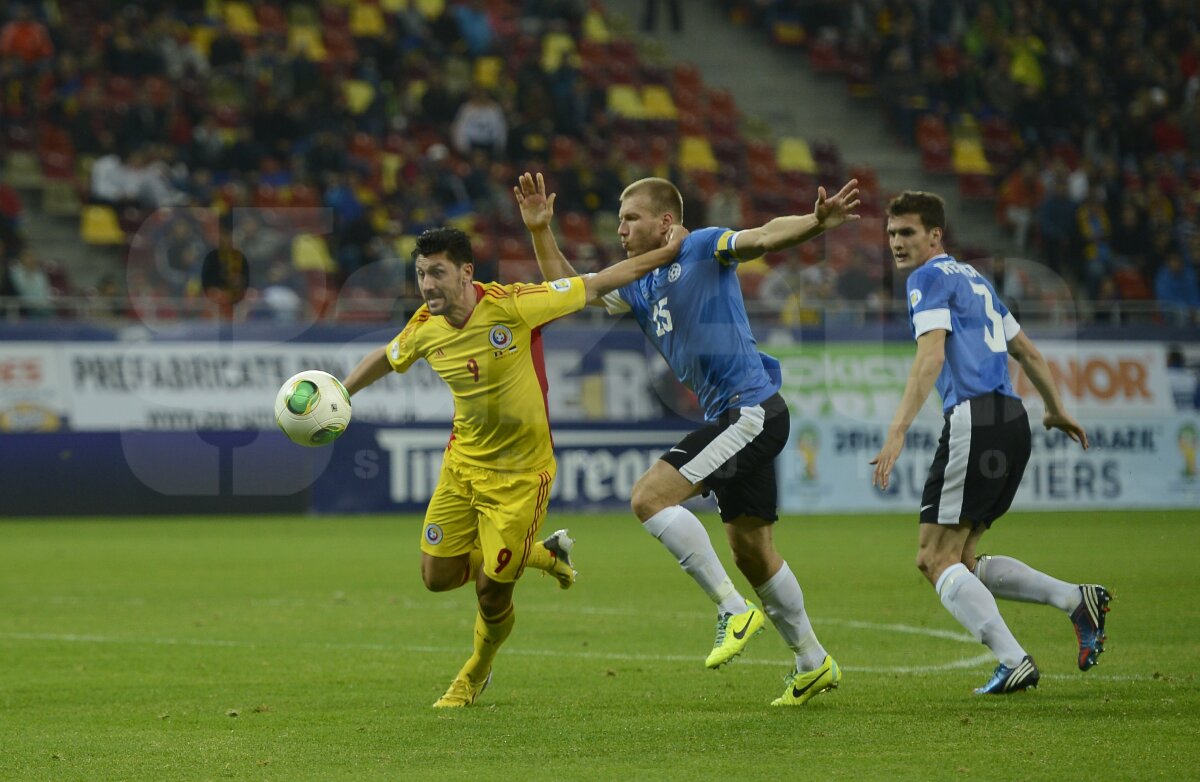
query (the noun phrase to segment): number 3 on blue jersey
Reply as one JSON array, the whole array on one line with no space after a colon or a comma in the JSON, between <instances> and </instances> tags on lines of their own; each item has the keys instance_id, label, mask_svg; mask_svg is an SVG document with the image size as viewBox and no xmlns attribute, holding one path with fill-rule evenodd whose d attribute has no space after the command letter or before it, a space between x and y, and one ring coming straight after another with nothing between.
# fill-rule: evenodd
<instances>
[{"instance_id":1,"label":"number 3 on blue jersey","mask_svg":"<svg viewBox=\"0 0 1200 782\"><path fill-rule=\"evenodd\" d=\"M655 303L651 315L651 320L655 323L656 336L660 338L673 330L673 325L671 315L667 307L668 298L664 297ZM990 310L990 300L989 305Z\"/></svg>"},{"instance_id":2,"label":"number 3 on blue jersey","mask_svg":"<svg viewBox=\"0 0 1200 782\"><path fill-rule=\"evenodd\" d=\"M992 352L1003 353L1007 351L1007 347L1005 339L1003 317L995 310L990 290L984 285L970 282L970 287L975 293L983 298L983 304L986 316L992 325L990 329L986 324L983 328L985 343Z\"/></svg>"}]
</instances>

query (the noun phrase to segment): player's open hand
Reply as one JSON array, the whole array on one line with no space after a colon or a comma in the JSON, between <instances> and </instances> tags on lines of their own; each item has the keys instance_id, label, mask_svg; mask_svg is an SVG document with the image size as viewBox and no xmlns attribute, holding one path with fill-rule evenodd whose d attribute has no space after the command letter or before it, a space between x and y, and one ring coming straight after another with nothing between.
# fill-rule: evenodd
<instances>
[{"instance_id":1,"label":"player's open hand","mask_svg":"<svg viewBox=\"0 0 1200 782\"><path fill-rule=\"evenodd\" d=\"M539 172L535 176L526 172L519 177L518 185L513 188L514 195L519 206L522 218L528 230L532 231L546 228L550 225L554 212L554 202L557 194L552 193L547 197L543 175Z\"/></svg>"},{"instance_id":2,"label":"player's open hand","mask_svg":"<svg viewBox=\"0 0 1200 782\"><path fill-rule=\"evenodd\" d=\"M890 474L904 446L904 436L897 437L889 436L880 451L870 462L875 468L872 480L872 484L882 490L887 491L889 484Z\"/></svg>"},{"instance_id":3,"label":"player's open hand","mask_svg":"<svg viewBox=\"0 0 1200 782\"><path fill-rule=\"evenodd\" d=\"M826 230L835 228L843 223L860 219L856 211L860 206L858 183L858 179L852 179L844 185L838 193L828 198L824 187L818 187L818 195L814 208L814 214L819 225Z\"/></svg>"},{"instance_id":4,"label":"player's open hand","mask_svg":"<svg viewBox=\"0 0 1200 782\"><path fill-rule=\"evenodd\" d=\"M672 225L667 234L667 246L677 252L679 251L684 240L690 234L689 230L678 224Z\"/></svg>"},{"instance_id":5,"label":"player's open hand","mask_svg":"<svg viewBox=\"0 0 1200 782\"><path fill-rule=\"evenodd\" d=\"M1046 412L1043 418L1043 424L1046 429L1058 429L1066 433L1071 439L1080 444L1085 451L1089 448L1089 444L1086 432L1080 424L1068 415Z\"/></svg>"}]
</instances>

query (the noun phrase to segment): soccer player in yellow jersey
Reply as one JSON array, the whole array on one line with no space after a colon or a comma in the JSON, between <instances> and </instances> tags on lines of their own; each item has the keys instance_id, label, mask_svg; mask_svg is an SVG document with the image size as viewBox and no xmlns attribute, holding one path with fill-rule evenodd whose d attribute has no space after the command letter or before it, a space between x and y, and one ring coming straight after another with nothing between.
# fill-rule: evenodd
<instances>
[{"instance_id":1,"label":"soccer player in yellow jersey","mask_svg":"<svg viewBox=\"0 0 1200 782\"><path fill-rule=\"evenodd\" d=\"M559 541L536 542L556 472L546 400L547 382L543 364L540 328L639 278L674 258L687 231L679 227L673 231L666 246L625 260L593 275L539 283L475 283L470 237L455 228L430 229L419 237L414 254L419 289L425 302L394 341L367 354L343 383L352 395L392 371L403 372L423 357L450 387L456 408L439 482L425 514L421 540L423 582L430 591L454 590L474 579L478 600L473 652L435 708L469 706L490 682L493 659L514 625L513 588L527 566L552 572L566 588L574 577L569 561L561 562Z\"/></svg>"}]
</instances>

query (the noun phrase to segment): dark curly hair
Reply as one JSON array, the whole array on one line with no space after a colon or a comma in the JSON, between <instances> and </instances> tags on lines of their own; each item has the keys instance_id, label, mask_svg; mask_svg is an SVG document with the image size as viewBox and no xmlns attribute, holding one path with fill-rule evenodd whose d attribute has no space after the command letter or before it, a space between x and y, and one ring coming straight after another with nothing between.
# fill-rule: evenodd
<instances>
[{"instance_id":1,"label":"dark curly hair","mask_svg":"<svg viewBox=\"0 0 1200 782\"><path fill-rule=\"evenodd\" d=\"M896 216L914 214L919 217L923 226L927 231L940 227L944 232L946 227L945 210L945 202L940 196L929 192L912 190L903 192L891 200L887 207L887 215Z\"/></svg>"},{"instance_id":2,"label":"dark curly hair","mask_svg":"<svg viewBox=\"0 0 1200 782\"><path fill-rule=\"evenodd\" d=\"M472 248L469 236L461 230L449 227L439 227L426 230L418 238L412 256L414 261L420 256L429 257L443 252L458 268L467 263L474 263Z\"/></svg>"}]
</instances>

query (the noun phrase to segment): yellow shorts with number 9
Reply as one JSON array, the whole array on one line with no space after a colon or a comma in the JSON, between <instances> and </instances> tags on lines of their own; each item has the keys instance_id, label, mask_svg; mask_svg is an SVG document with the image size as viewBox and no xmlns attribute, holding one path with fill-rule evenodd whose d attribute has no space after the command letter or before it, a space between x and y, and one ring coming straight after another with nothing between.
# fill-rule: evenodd
<instances>
[{"instance_id":1,"label":"yellow shorts with number 9","mask_svg":"<svg viewBox=\"0 0 1200 782\"><path fill-rule=\"evenodd\" d=\"M453 557L466 554L478 546L483 552L483 571L491 580L508 583L519 579L546 513L551 487L556 474L556 465L552 462L544 470L534 473L495 471L464 463L447 450L437 485L426 512L422 533L421 551L433 557Z\"/></svg>"}]
</instances>

